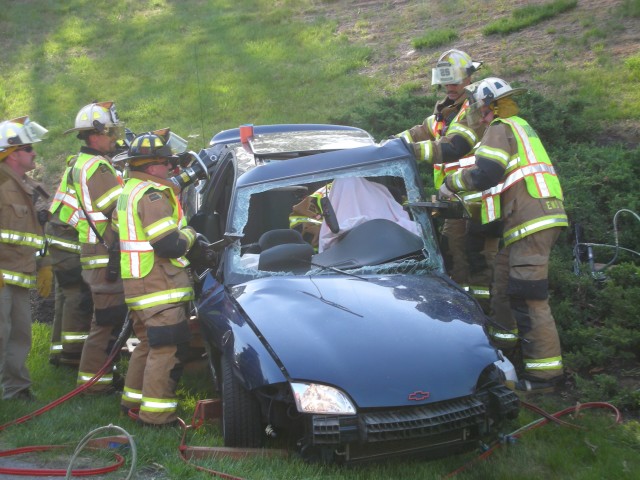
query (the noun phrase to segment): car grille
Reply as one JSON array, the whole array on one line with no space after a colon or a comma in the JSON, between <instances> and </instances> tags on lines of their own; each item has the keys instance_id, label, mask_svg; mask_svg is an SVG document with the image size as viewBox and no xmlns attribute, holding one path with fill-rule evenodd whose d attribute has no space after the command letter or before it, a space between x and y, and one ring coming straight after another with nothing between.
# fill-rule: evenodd
<instances>
[{"instance_id":1,"label":"car grille","mask_svg":"<svg viewBox=\"0 0 640 480\"><path fill-rule=\"evenodd\" d=\"M454 435L458 440L463 440L472 427L484 427L487 409L484 403L474 397L469 397L435 404L387 411L367 412L353 416L334 416L316 415L312 417L312 444L317 445L337 445L355 442L365 443L388 442L440 436L452 432L459 432Z\"/></svg>"},{"instance_id":2,"label":"car grille","mask_svg":"<svg viewBox=\"0 0 640 480\"><path fill-rule=\"evenodd\" d=\"M311 417L311 436L309 444L321 448L333 448L341 452L344 461L354 462L393 455L410 454L419 452L431 456L449 454L471 448L479 438L490 432L495 422L504 419L517 417L519 410L519 400L515 393L503 385L498 385L479 392L473 396L427 405L385 411L381 410L365 412L351 416L331 416L315 415Z\"/></svg>"}]
</instances>

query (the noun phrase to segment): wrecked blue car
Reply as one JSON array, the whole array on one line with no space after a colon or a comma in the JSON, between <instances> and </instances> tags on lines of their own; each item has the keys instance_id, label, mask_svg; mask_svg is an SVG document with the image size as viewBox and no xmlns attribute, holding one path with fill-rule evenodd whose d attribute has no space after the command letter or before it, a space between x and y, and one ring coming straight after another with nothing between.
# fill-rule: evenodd
<instances>
[{"instance_id":1,"label":"wrecked blue car","mask_svg":"<svg viewBox=\"0 0 640 480\"><path fill-rule=\"evenodd\" d=\"M485 317L477 303L445 275L432 220L431 204L426 201L413 151L401 138L377 145L369 134L357 128L321 125L279 125L222 131L200 155L216 157L214 173L199 187L192 225L210 240L224 243L216 269L202 272L197 304L198 315L216 388L222 399L222 429L226 447L266 447L287 438L305 459L349 463L404 454L436 456L464 451L497 434L502 423L519 415L518 397L504 385L504 375L496 365L501 356L490 344L485 331Z\"/></svg>"}]
</instances>

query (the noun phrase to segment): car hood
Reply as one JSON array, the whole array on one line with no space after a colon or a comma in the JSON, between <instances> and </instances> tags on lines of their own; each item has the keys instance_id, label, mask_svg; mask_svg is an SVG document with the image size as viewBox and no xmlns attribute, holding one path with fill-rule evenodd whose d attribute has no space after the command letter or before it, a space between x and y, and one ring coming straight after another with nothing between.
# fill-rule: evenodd
<instances>
[{"instance_id":1,"label":"car hood","mask_svg":"<svg viewBox=\"0 0 640 480\"><path fill-rule=\"evenodd\" d=\"M237 301L290 379L328 384L340 388L350 396L360 408L386 407L430 403L472 394L482 370L497 359L497 354L489 344L481 324L483 317L479 308L469 297L438 276L395 275L368 277L322 275L299 277L278 276L253 280L232 289Z\"/></svg>"}]
</instances>

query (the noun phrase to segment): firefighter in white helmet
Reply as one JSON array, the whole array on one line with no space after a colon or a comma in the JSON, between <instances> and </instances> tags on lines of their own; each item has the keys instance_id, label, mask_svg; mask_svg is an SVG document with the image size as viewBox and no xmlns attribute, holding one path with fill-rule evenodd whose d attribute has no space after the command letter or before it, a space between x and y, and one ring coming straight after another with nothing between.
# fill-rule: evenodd
<instances>
[{"instance_id":1,"label":"firefighter in white helmet","mask_svg":"<svg viewBox=\"0 0 640 480\"><path fill-rule=\"evenodd\" d=\"M73 163L67 181L77 200L79 219L76 227L81 248L82 277L90 287L94 306L94 310L89 333L84 344L80 361L77 383L81 385L87 383L102 368L121 329L127 313L122 282L118 269L119 261L118 240L112 229L108 227L112 213L122 189L122 181L112 165L110 157L116 150L118 140L122 138L124 126L118 118L113 101L91 103L81 108L76 117L74 127L64 133L77 132L77 138L85 142ZM85 392L98 394L111 393L119 388L114 382L115 372L109 371Z\"/></svg>"},{"instance_id":2,"label":"firefighter in white helmet","mask_svg":"<svg viewBox=\"0 0 640 480\"><path fill-rule=\"evenodd\" d=\"M36 168L34 144L40 142L48 131L27 116L0 122L0 380L2 388L2 399L32 399L30 375L26 365L26 360L31 347L31 326L32 320L29 290L36 287L40 280L36 278L36 253L44 247L43 220L39 215L40 210L46 214L46 200L40 209L41 197L49 197L41 185L26 174Z\"/></svg>"},{"instance_id":3,"label":"firefighter in white helmet","mask_svg":"<svg viewBox=\"0 0 640 480\"><path fill-rule=\"evenodd\" d=\"M446 96L435 105L434 112L421 124L398 134L412 144L417 158L433 166L435 189L439 188L445 177L460 169L472 166L475 160L473 149L483 132L485 126L469 127L466 117L468 105L464 90L471 82L471 77L481 66L483 62L476 62L465 52L453 49L442 53L432 71L432 84L445 90ZM488 314L493 261L499 247L499 227L496 223L483 226L475 216L471 219L445 219L441 231L441 247L447 271L450 277L476 298ZM479 211L479 196L462 192L461 196L471 211L475 213Z\"/></svg>"},{"instance_id":4,"label":"firefighter in white helmet","mask_svg":"<svg viewBox=\"0 0 640 480\"><path fill-rule=\"evenodd\" d=\"M124 411L135 417L134 412L138 411L138 421L145 425L163 426L175 424L177 404L176 388L187 356L191 336L188 324L188 303L195 297L187 270L189 263L186 256L193 246L197 248L206 240L187 225L177 198L179 191L177 186L166 177L176 166L178 159L170 141L175 136L168 128L138 135L131 143L128 153L117 157L117 161L128 163L130 173L114 213L113 224L119 231L122 275L124 283L126 302L133 320L133 330L140 341L132 354L127 372L121 404Z\"/></svg>"},{"instance_id":5,"label":"firefighter in white helmet","mask_svg":"<svg viewBox=\"0 0 640 480\"><path fill-rule=\"evenodd\" d=\"M458 191L482 191L482 222L491 222L501 218L503 222L503 247L496 257L491 302L493 321L490 330L495 345L508 352L520 347L522 354L524 373L516 385L516 390L544 392L556 388L563 377L563 366L558 332L548 304L548 263L550 252L562 228L569 224L563 206L563 193L555 170L537 134L526 121L518 116L519 108L513 97L525 89L514 89L503 79L491 77L469 86L467 92L470 104L468 117L471 125L483 123L487 128L476 151L476 166L461 170L446 178L440 189L441 196L449 196Z\"/></svg>"}]
</instances>

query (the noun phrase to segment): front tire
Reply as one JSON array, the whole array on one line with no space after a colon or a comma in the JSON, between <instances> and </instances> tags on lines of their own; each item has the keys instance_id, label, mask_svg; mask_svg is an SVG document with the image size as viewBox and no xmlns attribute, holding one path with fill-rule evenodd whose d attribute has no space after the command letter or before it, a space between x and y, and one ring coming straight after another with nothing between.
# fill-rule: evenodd
<instances>
[{"instance_id":1,"label":"front tire","mask_svg":"<svg viewBox=\"0 0 640 480\"><path fill-rule=\"evenodd\" d=\"M225 446L234 447L255 448L261 446L263 438L262 434L260 409L257 399L243 387L233 372L231 364L227 357L223 356L221 361L222 377L222 427Z\"/></svg>"}]
</instances>

